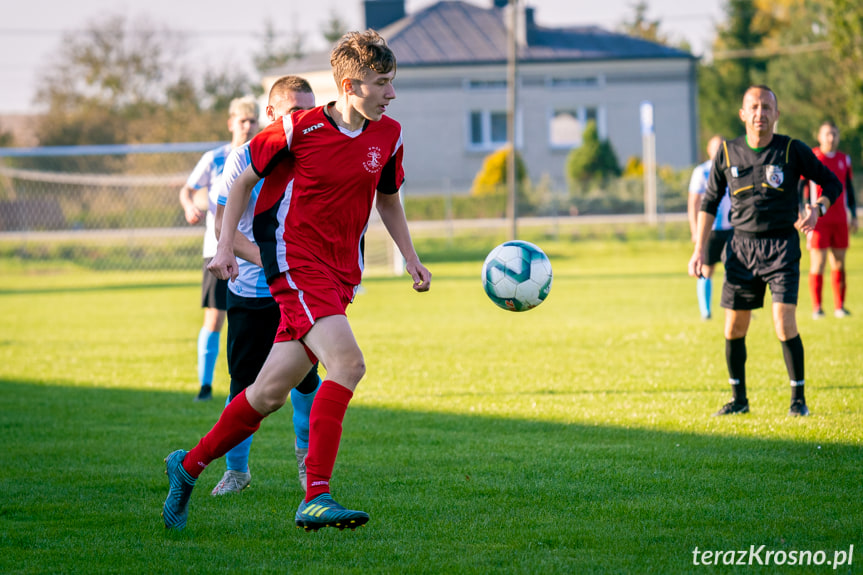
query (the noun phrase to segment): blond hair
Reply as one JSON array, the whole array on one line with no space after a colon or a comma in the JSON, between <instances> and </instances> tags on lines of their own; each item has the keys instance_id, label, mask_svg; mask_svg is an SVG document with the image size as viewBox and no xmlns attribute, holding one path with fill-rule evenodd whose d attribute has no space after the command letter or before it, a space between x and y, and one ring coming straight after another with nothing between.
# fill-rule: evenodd
<instances>
[{"instance_id":1,"label":"blond hair","mask_svg":"<svg viewBox=\"0 0 863 575\"><path fill-rule=\"evenodd\" d=\"M342 81L346 79L364 79L370 70L384 75L396 69L396 58L383 37L373 30L370 29L364 32L348 32L340 39L332 51L330 60L335 81L340 94L343 90Z\"/></svg>"},{"instance_id":2,"label":"blond hair","mask_svg":"<svg viewBox=\"0 0 863 575\"><path fill-rule=\"evenodd\" d=\"M232 117L237 116L241 114L257 118L259 114L257 102L254 97L249 95L233 99L230 103L229 110L229 116Z\"/></svg>"}]
</instances>

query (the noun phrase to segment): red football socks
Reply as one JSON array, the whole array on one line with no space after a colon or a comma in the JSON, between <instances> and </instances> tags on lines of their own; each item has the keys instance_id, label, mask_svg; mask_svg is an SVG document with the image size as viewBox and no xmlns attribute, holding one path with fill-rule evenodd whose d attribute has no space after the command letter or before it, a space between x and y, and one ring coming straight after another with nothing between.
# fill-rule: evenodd
<instances>
[{"instance_id":1,"label":"red football socks","mask_svg":"<svg viewBox=\"0 0 863 575\"><path fill-rule=\"evenodd\" d=\"M342 424L346 410L353 394L349 389L330 380L324 380L321 385L313 402L310 415L309 451L306 460L307 486L306 503L319 495L330 491L329 484L337 455L342 432Z\"/></svg>"},{"instance_id":2,"label":"red football socks","mask_svg":"<svg viewBox=\"0 0 863 575\"><path fill-rule=\"evenodd\" d=\"M844 308L844 301L846 289L845 274L844 269L832 270L832 284L833 288L835 309L839 310Z\"/></svg>"},{"instance_id":3,"label":"red football socks","mask_svg":"<svg viewBox=\"0 0 863 575\"><path fill-rule=\"evenodd\" d=\"M228 405L215 425L186 456L183 462L183 467L192 477L197 478L211 461L223 456L232 448L257 431L264 416L259 413L251 406L246 398L246 391L242 390Z\"/></svg>"},{"instance_id":4,"label":"red football socks","mask_svg":"<svg viewBox=\"0 0 863 575\"><path fill-rule=\"evenodd\" d=\"M822 309L823 275L810 273L809 276L809 284L814 310Z\"/></svg>"}]
</instances>

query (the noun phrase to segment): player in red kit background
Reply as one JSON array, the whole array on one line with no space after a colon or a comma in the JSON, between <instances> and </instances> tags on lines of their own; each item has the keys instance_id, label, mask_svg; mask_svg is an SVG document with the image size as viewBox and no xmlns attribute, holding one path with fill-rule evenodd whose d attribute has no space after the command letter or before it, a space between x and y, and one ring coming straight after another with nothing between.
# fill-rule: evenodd
<instances>
[{"instance_id":1,"label":"player in red kit background","mask_svg":"<svg viewBox=\"0 0 863 575\"><path fill-rule=\"evenodd\" d=\"M813 319L819 319L824 317L822 305L823 277L828 250L829 254L834 301L834 316L841 319L850 315L844 304L846 289L845 259L846 251L849 246L849 211L851 233L856 232L858 225L856 213L856 201L852 182L853 178L850 156L838 150L840 137L838 128L831 122L825 122L819 128L818 137L819 147L812 149L819 160L833 172L844 186L843 192L835 204L819 219L815 228L807 237L807 242L810 253L809 287L813 303ZM808 199L813 203L822 193L821 187L813 183L810 183L804 193L811 191L815 194Z\"/></svg>"},{"instance_id":2,"label":"player in red kit background","mask_svg":"<svg viewBox=\"0 0 863 575\"><path fill-rule=\"evenodd\" d=\"M332 51L331 62L339 93L338 100L312 110L295 112L270 125L250 142L251 164L236 180L227 199L217 253L208 267L219 278L237 277L237 262L232 250L237 225L254 185L266 177L255 208L254 234L271 291L280 308L281 320L272 349L255 382L234 398L210 432L191 451L177 450L166 458L170 489L162 511L166 527L180 529L186 525L189 499L196 480L206 466L257 430L262 420L284 404L289 394L319 358L327 372L314 400L310 415L309 449L306 461L307 492L295 515L295 524L308 530L323 527L352 528L366 523L370 517L365 512L346 509L332 499L329 485L341 438L342 424L348 404L365 371L365 362L345 314L360 282L363 266L361 242L374 203L388 232L403 256L415 290L422 293L430 288L431 274L421 263L412 242L398 192L403 182L401 125L383 114L396 95L392 83L396 70L396 58L381 36L372 31L346 33Z\"/></svg>"}]
</instances>

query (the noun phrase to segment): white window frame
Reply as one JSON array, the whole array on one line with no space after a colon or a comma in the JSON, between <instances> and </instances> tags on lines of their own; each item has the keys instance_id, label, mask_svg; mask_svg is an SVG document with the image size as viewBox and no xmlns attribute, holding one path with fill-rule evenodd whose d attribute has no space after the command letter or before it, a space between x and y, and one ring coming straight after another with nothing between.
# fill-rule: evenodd
<instances>
[{"instance_id":1,"label":"white window frame","mask_svg":"<svg viewBox=\"0 0 863 575\"><path fill-rule=\"evenodd\" d=\"M508 140L496 141L491 141L492 123L492 114L501 114L506 115L506 109L489 108L481 109L475 109L467 110L465 123L466 127L465 133L466 149L469 151L492 151L500 148L508 144ZM523 146L523 141L522 116L521 109L517 109L515 116L515 132L516 148L520 150ZM474 113L481 113L481 125L482 137L480 142L473 142L472 123L472 117Z\"/></svg>"}]
</instances>

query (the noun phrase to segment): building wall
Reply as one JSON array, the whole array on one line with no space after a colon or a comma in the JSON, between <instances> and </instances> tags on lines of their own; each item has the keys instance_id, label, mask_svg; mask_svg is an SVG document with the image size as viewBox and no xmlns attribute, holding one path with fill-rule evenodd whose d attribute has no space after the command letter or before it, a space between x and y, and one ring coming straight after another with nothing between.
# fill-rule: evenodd
<instances>
[{"instance_id":1,"label":"building wall","mask_svg":"<svg viewBox=\"0 0 863 575\"><path fill-rule=\"evenodd\" d=\"M642 141L639 108L642 101L649 100L654 104L657 162L678 168L693 165L697 157L695 130L693 61L680 59L551 64L520 64L517 113L517 141L532 181L546 176L561 187L565 184L564 165L571 146L555 147L549 141L550 120L555 110L583 110L583 114L595 111L601 137L609 139L622 166L630 156L642 157ZM402 124L404 130L405 166L408 190L413 193L430 193L448 190L457 193L467 191L486 156L500 145L474 146L470 144L470 114L471 110L505 113L507 102L505 66L400 67L394 84L397 97L387 112ZM301 74L312 83L319 104L334 99L336 94L334 80L328 71Z\"/></svg>"}]
</instances>

